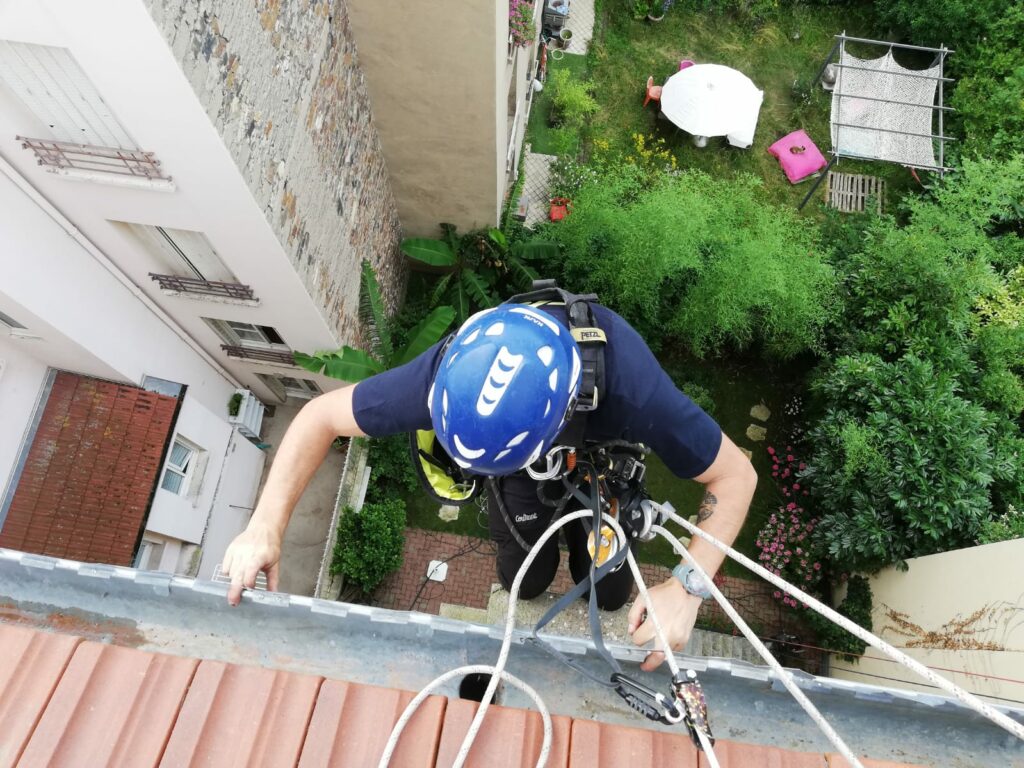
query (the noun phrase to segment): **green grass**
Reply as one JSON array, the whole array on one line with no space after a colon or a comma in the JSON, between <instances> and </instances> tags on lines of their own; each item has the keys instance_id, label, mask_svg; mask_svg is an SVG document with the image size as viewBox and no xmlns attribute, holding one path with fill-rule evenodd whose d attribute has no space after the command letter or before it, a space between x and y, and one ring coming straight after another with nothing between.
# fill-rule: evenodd
<instances>
[{"instance_id":1,"label":"green grass","mask_svg":"<svg viewBox=\"0 0 1024 768\"><path fill-rule=\"evenodd\" d=\"M803 379L803 367L799 365L775 370L766 368L760 363L730 364L690 361L688 373L693 380L708 390L714 403L714 417L725 433L739 446L752 450L752 460L759 477L759 483L744 525L733 545L738 551L756 560L759 553L755 543L757 535L771 513L778 508L781 498L771 476L771 463L765 449L767 445L776 445L789 428L781 407L794 391L794 383ZM703 486L693 481L676 478L659 459L653 457L648 464L647 487L652 498L657 501L670 501L681 515L689 517L696 513L703 494ZM672 566L680 560L665 540L659 539L641 546L639 556L642 561ZM748 425L761 423L750 416L751 407L762 402L771 410L771 416L766 425L768 434L765 442L754 443L745 436ZM723 567L726 574L741 577L751 576L745 568L728 559ZM681 534L681 527L671 525L669 529Z\"/></svg>"},{"instance_id":2,"label":"green grass","mask_svg":"<svg viewBox=\"0 0 1024 768\"><path fill-rule=\"evenodd\" d=\"M489 538L486 517L480 513L480 508L474 503L461 507L459 511L459 518L448 523L438 516L440 505L418 490L408 494L405 498L407 510L407 527L485 538Z\"/></svg>"},{"instance_id":3,"label":"green grass","mask_svg":"<svg viewBox=\"0 0 1024 768\"><path fill-rule=\"evenodd\" d=\"M830 148L828 96L818 87L810 105L796 106L793 97L793 81L813 79L833 44L833 36L845 29L849 35L871 37L874 32L869 6L796 6L780 8L773 19L757 26L751 20L689 10L681 2L658 24L634 20L623 3L607 3L602 33L587 56L600 110L590 126L588 138L608 141L614 151L631 151L634 133L664 138L681 168L695 168L721 179L748 172L763 181L765 197L778 204L797 205L814 180L791 186L766 147L785 134L803 127L824 153ZM704 149L693 147L690 136L659 117L656 107L641 108L646 80L651 74L659 84L676 72L681 59L728 65L748 75L765 94L753 145L748 150L729 147L724 137L712 138ZM889 163L842 161L839 171L874 175L886 178L888 191L887 209L914 183L905 169Z\"/></svg>"},{"instance_id":4,"label":"green grass","mask_svg":"<svg viewBox=\"0 0 1024 768\"><path fill-rule=\"evenodd\" d=\"M552 97L551 88L547 88L535 95L530 114L526 136L526 142L530 143L533 153L558 155L564 151L564 140L558 135L563 132L551 125ZM575 77L584 78L587 70L587 56L575 54L565 54L563 59L556 61L552 59L549 52L547 68L548 72L547 82L550 83L550 74L560 69L569 70ZM579 147L579 136L575 136L574 144Z\"/></svg>"}]
</instances>

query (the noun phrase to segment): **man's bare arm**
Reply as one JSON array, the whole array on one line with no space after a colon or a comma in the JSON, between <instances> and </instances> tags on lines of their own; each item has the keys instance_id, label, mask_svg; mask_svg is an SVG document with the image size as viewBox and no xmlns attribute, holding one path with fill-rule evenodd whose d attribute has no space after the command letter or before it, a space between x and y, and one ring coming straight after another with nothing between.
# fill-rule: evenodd
<instances>
[{"instance_id":1,"label":"man's bare arm","mask_svg":"<svg viewBox=\"0 0 1024 768\"><path fill-rule=\"evenodd\" d=\"M694 479L705 485L704 496L697 513L699 527L723 542L731 545L742 527L756 484L756 473L748 460L724 433L718 455L709 469ZM649 593L672 649L679 650L685 646L693 627L701 600L687 592L674 576L650 589ZM716 573L725 557L720 551L698 537L693 537L687 550L710 576ZM646 605L638 599L629 612L628 629L635 644L642 645L654 637L653 623L646 619ZM654 669L665 659L661 651L652 651L640 667L649 671Z\"/></svg>"},{"instance_id":2,"label":"man's bare arm","mask_svg":"<svg viewBox=\"0 0 1024 768\"><path fill-rule=\"evenodd\" d=\"M225 553L222 569L232 579L228 599L233 606L240 601L243 587L253 588L258 572L266 571L270 590L277 588L281 542L294 508L313 475L322 463L334 439L339 436L359 436L363 434L355 420L352 402L353 385L321 395L310 401L298 413L282 439L257 506L247 527L231 544Z\"/></svg>"}]
</instances>

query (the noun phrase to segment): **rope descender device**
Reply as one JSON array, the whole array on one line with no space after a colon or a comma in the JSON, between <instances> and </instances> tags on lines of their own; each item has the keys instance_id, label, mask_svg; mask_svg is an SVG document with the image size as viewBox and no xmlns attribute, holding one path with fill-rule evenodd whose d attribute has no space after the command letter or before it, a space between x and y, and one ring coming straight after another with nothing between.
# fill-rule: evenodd
<instances>
[{"instance_id":1,"label":"rope descender device","mask_svg":"<svg viewBox=\"0 0 1024 768\"><path fill-rule=\"evenodd\" d=\"M708 721L706 700L701 686L693 670L686 670L684 678L674 677L669 695L659 692L628 676L618 672L612 674L611 679L614 689L630 707L651 720L669 725L685 722L692 740L699 749L703 749L703 742L713 745L715 740L711 732ZM698 732L706 737L702 742Z\"/></svg>"}]
</instances>

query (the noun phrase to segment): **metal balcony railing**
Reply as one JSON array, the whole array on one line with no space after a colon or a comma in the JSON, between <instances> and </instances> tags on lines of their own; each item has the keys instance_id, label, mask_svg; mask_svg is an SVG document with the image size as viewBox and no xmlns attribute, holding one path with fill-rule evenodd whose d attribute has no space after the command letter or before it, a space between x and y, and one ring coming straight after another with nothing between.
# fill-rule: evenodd
<instances>
[{"instance_id":1,"label":"metal balcony railing","mask_svg":"<svg viewBox=\"0 0 1024 768\"><path fill-rule=\"evenodd\" d=\"M229 357L277 363L291 366L295 365L292 351L249 347L236 345L221 345L222 350L227 353Z\"/></svg>"},{"instance_id":2,"label":"metal balcony railing","mask_svg":"<svg viewBox=\"0 0 1024 768\"><path fill-rule=\"evenodd\" d=\"M74 170L156 180L170 181L171 177L163 174L160 161L155 158L154 153L130 149L106 147L16 136L16 139L22 142L22 147L33 151L39 165L64 170Z\"/></svg>"},{"instance_id":3,"label":"metal balcony railing","mask_svg":"<svg viewBox=\"0 0 1024 768\"><path fill-rule=\"evenodd\" d=\"M149 273L150 278L158 282L160 289L245 300L255 300L253 289L243 284L203 280L198 278L184 277Z\"/></svg>"}]
</instances>

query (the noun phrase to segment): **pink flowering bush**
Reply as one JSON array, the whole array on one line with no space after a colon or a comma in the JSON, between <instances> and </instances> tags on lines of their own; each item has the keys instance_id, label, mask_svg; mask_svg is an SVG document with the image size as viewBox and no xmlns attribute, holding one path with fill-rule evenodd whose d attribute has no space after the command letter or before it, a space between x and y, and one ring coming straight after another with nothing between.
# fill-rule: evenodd
<instances>
[{"instance_id":1,"label":"pink flowering bush","mask_svg":"<svg viewBox=\"0 0 1024 768\"><path fill-rule=\"evenodd\" d=\"M509 0L509 25L514 45L524 48L533 42L534 34L534 27L533 4L527 0Z\"/></svg>"},{"instance_id":2,"label":"pink flowering bush","mask_svg":"<svg viewBox=\"0 0 1024 768\"><path fill-rule=\"evenodd\" d=\"M796 474L807 467L795 457L789 445L783 453L768 445L767 450L772 460L772 473L784 501L760 531L756 543L760 551L759 560L764 567L794 585L812 594L818 591L822 582L823 562L811 538L818 520L808 514L802 505L803 498L809 494L807 490ZM773 596L788 606L798 607L798 600L781 591L774 591Z\"/></svg>"}]
</instances>

